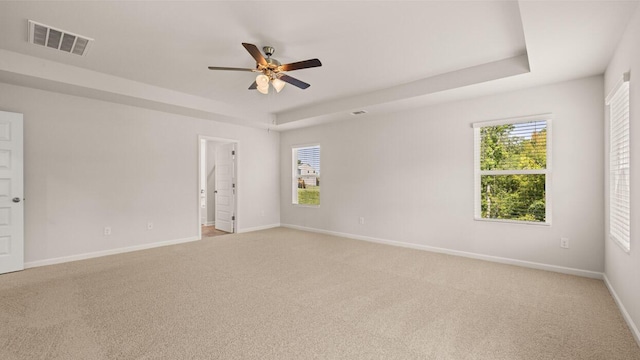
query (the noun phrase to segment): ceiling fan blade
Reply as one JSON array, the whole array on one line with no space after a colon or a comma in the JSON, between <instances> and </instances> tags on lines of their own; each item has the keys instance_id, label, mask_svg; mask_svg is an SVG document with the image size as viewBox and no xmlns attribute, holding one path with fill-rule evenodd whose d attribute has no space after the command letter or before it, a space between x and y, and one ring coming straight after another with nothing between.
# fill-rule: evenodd
<instances>
[{"instance_id":1,"label":"ceiling fan blade","mask_svg":"<svg viewBox=\"0 0 640 360\"><path fill-rule=\"evenodd\" d=\"M290 71L309 68L317 67L322 66L322 64L319 59L309 59L311 60L307 60L293 63L285 64L281 65L280 68L281 71Z\"/></svg>"},{"instance_id":2,"label":"ceiling fan blade","mask_svg":"<svg viewBox=\"0 0 640 360\"><path fill-rule=\"evenodd\" d=\"M281 80L295 86L299 88L304 89L308 88L311 85L302 81L292 77L284 74L281 74L277 77Z\"/></svg>"},{"instance_id":3,"label":"ceiling fan blade","mask_svg":"<svg viewBox=\"0 0 640 360\"><path fill-rule=\"evenodd\" d=\"M257 83L255 80L250 86L248 89L250 90L254 90L257 89Z\"/></svg>"},{"instance_id":4,"label":"ceiling fan blade","mask_svg":"<svg viewBox=\"0 0 640 360\"><path fill-rule=\"evenodd\" d=\"M242 44L245 48L251 55L256 61L259 64L266 66L268 65L264 57L260 51L255 45L247 43L242 43Z\"/></svg>"},{"instance_id":5,"label":"ceiling fan blade","mask_svg":"<svg viewBox=\"0 0 640 360\"><path fill-rule=\"evenodd\" d=\"M238 71L248 71L250 72L255 70L253 69L242 68L228 67L219 67L209 66L208 69L211 70L219 70Z\"/></svg>"}]
</instances>

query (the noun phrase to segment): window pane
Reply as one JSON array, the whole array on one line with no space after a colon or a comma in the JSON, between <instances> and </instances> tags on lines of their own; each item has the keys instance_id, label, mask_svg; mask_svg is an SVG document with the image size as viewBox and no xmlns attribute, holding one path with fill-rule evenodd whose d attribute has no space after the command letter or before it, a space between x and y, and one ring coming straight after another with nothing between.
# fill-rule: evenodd
<instances>
[{"instance_id":1,"label":"window pane","mask_svg":"<svg viewBox=\"0 0 640 360\"><path fill-rule=\"evenodd\" d=\"M503 219L538 222L545 222L546 218L545 189L545 174L529 174L525 175L481 175L481 218Z\"/></svg>"},{"instance_id":2,"label":"window pane","mask_svg":"<svg viewBox=\"0 0 640 360\"><path fill-rule=\"evenodd\" d=\"M312 147L294 148L294 185L297 189L297 203L294 196L294 203L305 205L320 205L320 146L310 146Z\"/></svg>"},{"instance_id":3,"label":"window pane","mask_svg":"<svg viewBox=\"0 0 640 360\"><path fill-rule=\"evenodd\" d=\"M542 169L546 169L547 125L547 121L532 121L532 122L508 124L503 125L482 127L480 131L481 138L480 155L480 170L509 170Z\"/></svg>"}]
</instances>

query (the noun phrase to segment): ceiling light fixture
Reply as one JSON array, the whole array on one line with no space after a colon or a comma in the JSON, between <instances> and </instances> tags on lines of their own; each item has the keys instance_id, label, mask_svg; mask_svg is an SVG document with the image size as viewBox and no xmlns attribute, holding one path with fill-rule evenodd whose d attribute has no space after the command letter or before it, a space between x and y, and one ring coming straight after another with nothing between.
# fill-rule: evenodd
<instances>
[{"instance_id":1,"label":"ceiling light fixture","mask_svg":"<svg viewBox=\"0 0 640 360\"><path fill-rule=\"evenodd\" d=\"M273 78L275 79L272 79L271 83L276 91L279 93L284 87L286 83L283 81L277 78Z\"/></svg>"},{"instance_id":2,"label":"ceiling light fixture","mask_svg":"<svg viewBox=\"0 0 640 360\"><path fill-rule=\"evenodd\" d=\"M210 70L250 71L259 73L254 82L249 88L249 90L257 90L263 94L269 94L269 84L271 84L278 93L282 90L287 83L302 89L306 89L311 85L284 73L285 72L316 67L322 66L320 60L316 59L312 59L286 64L281 64L278 60L271 58L276 49L270 46L262 47L266 57L261 54L259 49L255 45L247 43L241 43L245 48L256 61L256 67L252 69L242 68L208 66Z\"/></svg>"},{"instance_id":3,"label":"ceiling light fixture","mask_svg":"<svg viewBox=\"0 0 640 360\"><path fill-rule=\"evenodd\" d=\"M286 83L278 78L274 72L267 70L265 72L260 74L256 78L255 83L255 88L261 93L266 95L269 91L269 85L271 84L278 93L283 89Z\"/></svg>"},{"instance_id":4,"label":"ceiling light fixture","mask_svg":"<svg viewBox=\"0 0 640 360\"><path fill-rule=\"evenodd\" d=\"M257 90L261 93L267 95L269 91L268 85L264 87L257 87Z\"/></svg>"},{"instance_id":5,"label":"ceiling light fixture","mask_svg":"<svg viewBox=\"0 0 640 360\"><path fill-rule=\"evenodd\" d=\"M263 94L268 94L269 88L269 84L270 80L268 76L264 74L259 74L256 78L255 82L256 82L257 87L256 87L259 92Z\"/></svg>"}]
</instances>

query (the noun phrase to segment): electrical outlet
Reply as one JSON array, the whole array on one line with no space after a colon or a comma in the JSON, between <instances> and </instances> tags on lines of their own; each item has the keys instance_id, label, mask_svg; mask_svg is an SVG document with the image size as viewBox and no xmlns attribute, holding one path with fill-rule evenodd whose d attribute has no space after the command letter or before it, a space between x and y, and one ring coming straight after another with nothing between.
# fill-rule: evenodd
<instances>
[{"instance_id":1,"label":"electrical outlet","mask_svg":"<svg viewBox=\"0 0 640 360\"><path fill-rule=\"evenodd\" d=\"M153 228L153 222L148 222L147 225L147 230L152 230Z\"/></svg>"},{"instance_id":2,"label":"electrical outlet","mask_svg":"<svg viewBox=\"0 0 640 360\"><path fill-rule=\"evenodd\" d=\"M365 222L365 221L364 217L359 217L359 224L363 225Z\"/></svg>"},{"instance_id":3,"label":"electrical outlet","mask_svg":"<svg viewBox=\"0 0 640 360\"><path fill-rule=\"evenodd\" d=\"M560 240L560 247L566 249L570 248L569 247L569 238L565 237L562 237Z\"/></svg>"},{"instance_id":4,"label":"electrical outlet","mask_svg":"<svg viewBox=\"0 0 640 360\"><path fill-rule=\"evenodd\" d=\"M111 234L111 227L104 227L104 235L106 236L110 236Z\"/></svg>"}]
</instances>

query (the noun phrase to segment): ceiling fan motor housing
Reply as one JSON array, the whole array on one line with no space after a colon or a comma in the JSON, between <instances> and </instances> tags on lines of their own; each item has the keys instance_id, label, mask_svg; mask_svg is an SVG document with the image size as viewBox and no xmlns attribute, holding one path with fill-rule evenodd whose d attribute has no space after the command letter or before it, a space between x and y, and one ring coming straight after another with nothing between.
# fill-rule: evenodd
<instances>
[{"instance_id":1,"label":"ceiling fan motor housing","mask_svg":"<svg viewBox=\"0 0 640 360\"><path fill-rule=\"evenodd\" d=\"M267 63L269 68L274 69L282 64L277 60L272 58L267 58L265 59Z\"/></svg>"},{"instance_id":2,"label":"ceiling fan motor housing","mask_svg":"<svg viewBox=\"0 0 640 360\"><path fill-rule=\"evenodd\" d=\"M263 49L264 53L269 57L272 56L275 52L275 48L271 46L264 46Z\"/></svg>"},{"instance_id":3,"label":"ceiling fan motor housing","mask_svg":"<svg viewBox=\"0 0 640 360\"><path fill-rule=\"evenodd\" d=\"M274 77L275 73L279 72L278 67L282 64L277 60L270 57L275 53L275 48L271 46L263 46L263 50L266 56L265 60L267 65L262 68L263 73L268 76L272 78ZM259 69L261 67L257 64Z\"/></svg>"}]
</instances>

